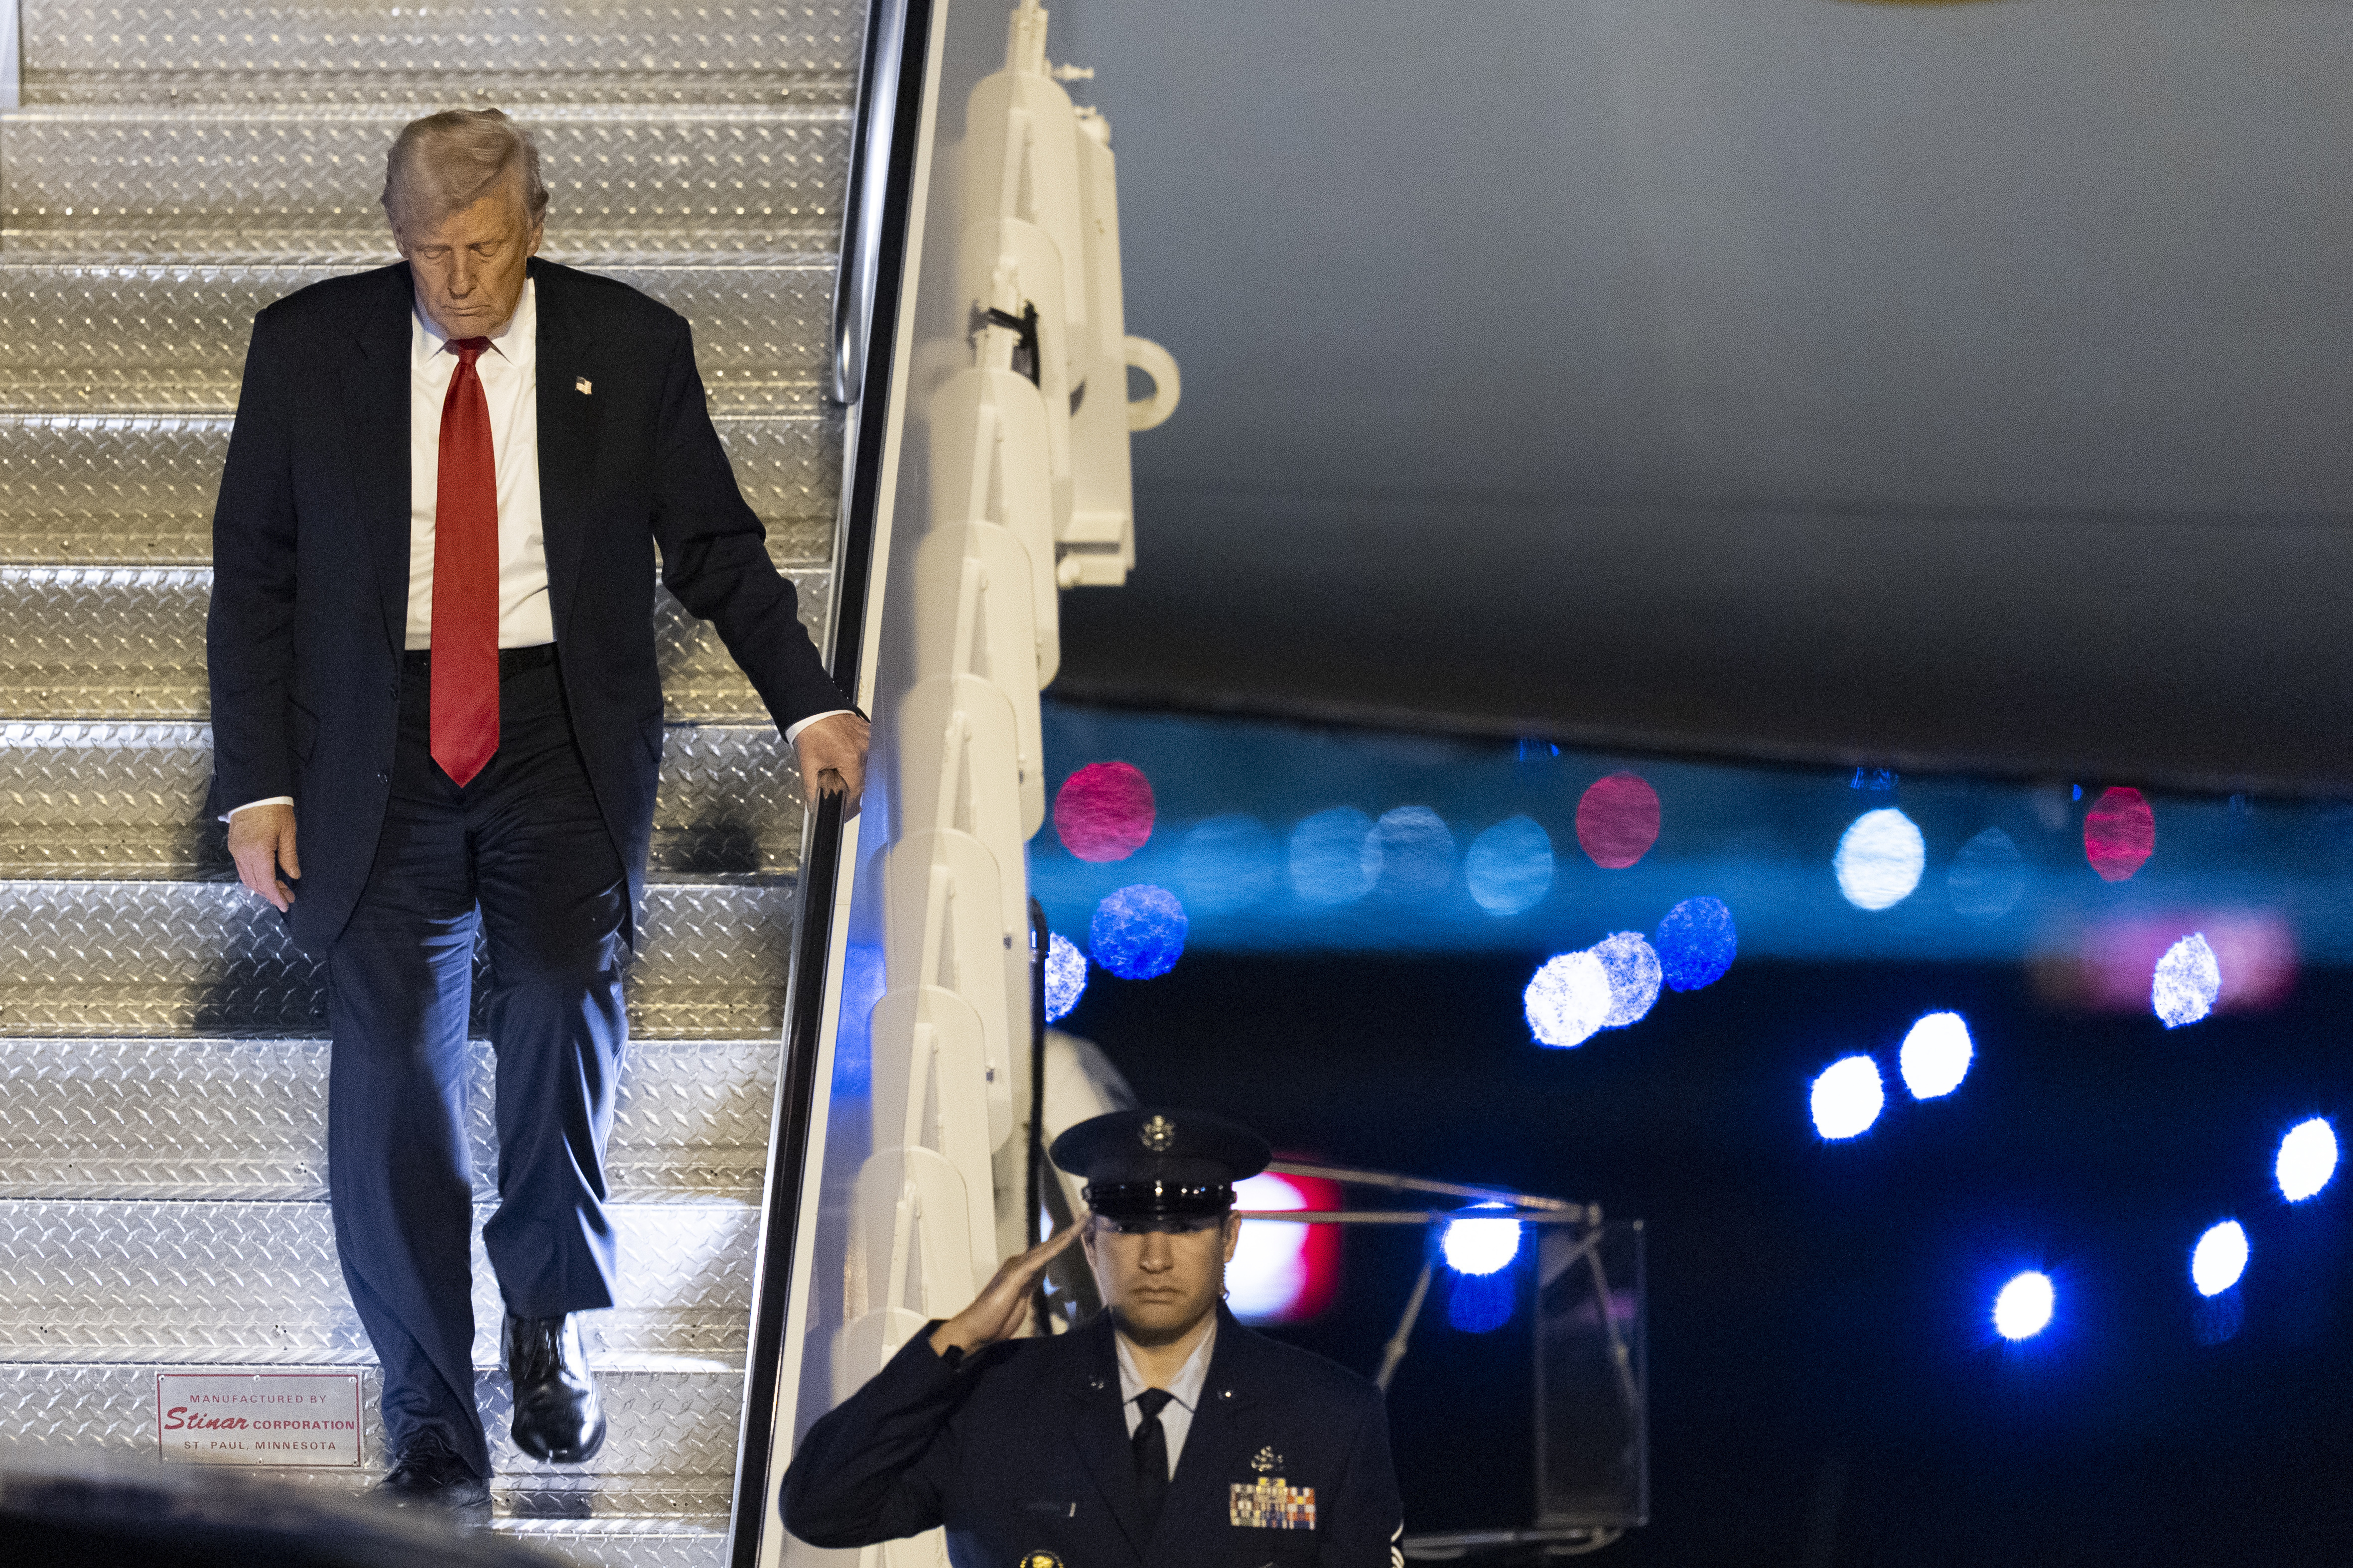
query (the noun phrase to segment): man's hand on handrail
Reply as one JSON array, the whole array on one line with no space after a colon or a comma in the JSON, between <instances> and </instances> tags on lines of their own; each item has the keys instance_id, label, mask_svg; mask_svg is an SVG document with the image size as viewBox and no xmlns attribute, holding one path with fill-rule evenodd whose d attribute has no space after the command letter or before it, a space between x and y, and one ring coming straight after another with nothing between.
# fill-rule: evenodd
<instances>
[{"instance_id":1,"label":"man's hand on handrail","mask_svg":"<svg viewBox=\"0 0 2353 1568\"><path fill-rule=\"evenodd\" d=\"M807 807L814 814L819 794L844 795L844 819L856 815L861 801L871 731L866 719L845 711L816 720L802 729L794 741Z\"/></svg>"}]
</instances>

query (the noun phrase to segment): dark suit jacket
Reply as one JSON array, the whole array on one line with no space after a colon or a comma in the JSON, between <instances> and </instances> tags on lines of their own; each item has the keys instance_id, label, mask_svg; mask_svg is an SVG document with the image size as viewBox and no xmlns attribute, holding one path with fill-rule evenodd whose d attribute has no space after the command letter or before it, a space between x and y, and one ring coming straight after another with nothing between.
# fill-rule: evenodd
<instances>
[{"instance_id":1,"label":"dark suit jacket","mask_svg":"<svg viewBox=\"0 0 2353 1568\"><path fill-rule=\"evenodd\" d=\"M918 1334L871 1381L809 1431L783 1481L783 1514L791 1531L818 1546L848 1548L946 1526L951 1559L961 1568L1026 1568L1032 1552L1050 1552L1065 1568L1261 1568L1261 1564L1392 1568L1403 1523L1381 1394L1370 1383L1326 1360L1248 1331L1222 1309L1207 1382L1155 1531L1145 1531L1134 1480L1109 1315L1067 1335L1000 1343L952 1368ZM1236 1522L1278 1480L1285 1489L1313 1489L1313 1529Z\"/></svg>"},{"instance_id":2,"label":"dark suit jacket","mask_svg":"<svg viewBox=\"0 0 2353 1568\"><path fill-rule=\"evenodd\" d=\"M409 574L411 285L404 264L314 284L269 307L256 320L216 516L208 647L215 760L211 813L279 795L296 797L302 878L290 924L301 946L323 953L343 928L368 875L385 813L394 752ZM538 461L551 608L567 705L594 790L637 897L640 894L664 728L651 615L658 544L661 579L692 613L712 621L780 727L815 712L848 707L797 620L795 591L773 566L710 421L685 320L625 284L536 260Z\"/></svg>"}]
</instances>

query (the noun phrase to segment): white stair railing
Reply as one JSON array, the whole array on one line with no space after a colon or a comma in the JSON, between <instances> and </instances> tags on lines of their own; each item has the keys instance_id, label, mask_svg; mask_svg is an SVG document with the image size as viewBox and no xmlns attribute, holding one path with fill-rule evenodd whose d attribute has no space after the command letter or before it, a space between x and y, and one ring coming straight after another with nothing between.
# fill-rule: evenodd
<instances>
[{"instance_id":1,"label":"white stair railing","mask_svg":"<svg viewBox=\"0 0 2353 1568\"><path fill-rule=\"evenodd\" d=\"M1005 66L971 88L961 142L940 148L928 221L952 224L952 278L920 278L917 288L950 289L965 340L917 345L933 377L909 388L907 451L921 474L897 494L923 496L920 542L901 552L885 593L909 614L908 668L881 671L879 689L898 694L881 727L896 790L879 878L886 992L871 1012L872 1152L858 1171L849 1205L849 1316L830 1347L834 1399L856 1390L927 1321L961 1310L1000 1261L999 1236L1019 1235L1029 1200L1013 1134L1027 1115L1033 1030L1026 845L1047 817L1039 694L1059 668L1059 593L1063 586L1121 584L1134 560L1128 436L1166 417L1178 396L1175 361L1155 344L1124 336L1113 165L1105 121L1071 104L1045 53L1048 12L1028 0L1011 13ZM866 1550L861 1563L900 1568L945 1562L938 1535ZM1155 396L1131 406L1125 388L1131 363L1153 374Z\"/></svg>"}]
</instances>

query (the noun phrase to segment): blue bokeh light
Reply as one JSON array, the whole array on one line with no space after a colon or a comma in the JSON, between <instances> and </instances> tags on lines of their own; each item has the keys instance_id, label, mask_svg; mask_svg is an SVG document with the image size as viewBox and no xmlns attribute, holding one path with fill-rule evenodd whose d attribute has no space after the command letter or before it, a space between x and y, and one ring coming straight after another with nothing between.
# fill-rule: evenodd
<instances>
[{"instance_id":1,"label":"blue bokeh light","mask_svg":"<svg viewBox=\"0 0 2353 1568\"><path fill-rule=\"evenodd\" d=\"M1520 1251L1522 1227L1520 1222L1507 1218L1462 1217L1450 1221L1441 1238L1441 1250L1449 1268L1461 1275L1489 1276L1509 1265ZM1504 1204L1490 1202L1472 1205L1469 1212L1502 1210Z\"/></svg>"},{"instance_id":2,"label":"blue bokeh light","mask_svg":"<svg viewBox=\"0 0 2353 1568\"><path fill-rule=\"evenodd\" d=\"M1453 880L1457 847L1451 832L1441 816L1429 806L1408 805L1383 814L1365 839L1362 853L1366 884L1378 886L1387 895L1424 898L1446 889Z\"/></svg>"},{"instance_id":3,"label":"blue bokeh light","mask_svg":"<svg viewBox=\"0 0 2353 1568\"><path fill-rule=\"evenodd\" d=\"M1085 988L1088 972L1087 958L1076 946L1060 933L1050 933L1044 973L1045 1016L1049 1023L1062 1018L1076 1006Z\"/></svg>"},{"instance_id":4,"label":"blue bokeh light","mask_svg":"<svg viewBox=\"0 0 2353 1568\"><path fill-rule=\"evenodd\" d=\"M2007 1340L2020 1341L2036 1336L2049 1325L2055 1309L2055 1289L2048 1276L2036 1270L2020 1274L2006 1283L1995 1300L1992 1315L1995 1331Z\"/></svg>"},{"instance_id":5,"label":"blue bokeh light","mask_svg":"<svg viewBox=\"0 0 2353 1568\"><path fill-rule=\"evenodd\" d=\"M1338 904L1362 898L1373 886L1373 875L1366 869L1368 858L1377 873L1379 859L1367 854L1372 820L1356 808L1342 806L1314 814L1297 824L1289 840L1289 877L1295 894L1310 903Z\"/></svg>"},{"instance_id":6,"label":"blue bokeh light","mask_svg":"<svg viewBox=\"0 0 2353 1568\"><path fill-rule=\"evenodd\" d=\"M1183 837L1179 850L1179 874L1186 898L1194 910L1213 914L1243 908L1272 892L1281 876L1281 847L1271 831L1248 814L1231 813L1212 816L1196 825Z\"/></svg>"},{"instance_id":7,"label":"blue bokeh light","mask_svg":"<svg viewBox=\"0 0 2353 1568\"><path fill-rule=\"evenodd\" d=\"M1465 858L1465 880L1474 900L1491 915L1501 917L1520 913L1543 900L1553 885L1556 865L1550 837L1534 819L1520 814L1486 829L1474 839Z\"/></svg>"},{"instance_id":8,"label":"blue bokeh light","mask_svg":"<svg viewBox=\"0 0 2353 1568\"><path fill-rule=\"evenodd\" d=\"M1737 955L1737 933L1730 910L1721 900L1703 895L1680 901L1662 920L1653 938L1665 984L1679 993L1698 990L1723 977Z\"/></svg>"},{"instance_id":9,"label":"blue bokeh light","mask_svg":"<svg viewBox=\"0 0 2353 1568\"><path fill-rule=\"evenodd\" d=\"M2232 1288L2240 1281L2249 1259L2249 1242L2242 1226L2235 1220L2217 1223L2203 1234L2193 1249L2190 1265L2193 1284L2201 1297L2212 1297Z\"/></svg>"},{"instance_id":10,"label":"blue bokeh light","mask_svg":"<svg viewBox=\"0 0 2353 1568\"><path fill-rule=\"evenodd\" d=\"M2017 905L2025 891L2026 873L2021 854L2010 836L2000 827L1988 827L1970 838L1957 855L1947 873L1947 892L1953 910L1972 920L1995 920L2008 913Z\"/></svg>"},{"instance_id":11,"label":"blue bokeh light","mask_svg":"<svg viewBox=\"0 0 2353 1568\"><path fill-rule=\"evenodd\" d=\"M2284 1196L2290 1202L2301 1202L2319 1193L2333 1178L2339 1158L2338 1142L2331 1125L2325 1118L2311 1118L2292 1128L2284 1137L2275 1160L2275 1179Z\"/></svg>"},{"instance_id":12,"label":"blue bokeh light","mask_svg":"<svg viewBox=\"0 0 2353 1568\"><path fill-rule=\"evenodd\" d=\"M1148 979L1168 972L1181 955L1189 923L1181 901L1168 889L1151 884L1132 884L1107 895L1096 908L1090 924L1090 947L1094 962L1120 979Z\"/></svg>"},{"instance_id":13,"label":"blue bokeh light","mask_svg":"<svg viewBox=\"0 0 2353 1568\"><path fill-rule=\"evenodd\" d=\"M1503 1327L1511 1319L1515 1295L1515 1280L1508 1270L1482 1275L1458 1275L1451 1283L1447 1315L1451 1325L1465 1332L1484 1333Z\"/></svg>"},{"instance_id":14,"label":"blue bokeh light","mask_svg":"<svg viewBox=\"0 0 2353 1568\"><path fill-rule=\"evenodd\" d=\"M1973 1059L1973 1047L1965 1019L1954 1012L1936 1012L1923 1016L1911 1027L1900 1049L1899 1068L1906 1088L1915 1100L1932 1100L1953 1092L1966 1077Z\"/></svg>"},{"instance_id":15,"label":"blue bokeh light","mask_svg":"<svg viewBox=\"0 0 2353 1568\"><path fill-rule=\"evenodd\" d=\"M1855 1055L1835 1061L1817 1077L1811 1089L1810 1104L1812 1119L1820 1136L1835 1142L1857 1136L1873 1126L1884 1106L1884 1091L1879 1068L1870 1056Z\"/></svg>"}]
</instances>

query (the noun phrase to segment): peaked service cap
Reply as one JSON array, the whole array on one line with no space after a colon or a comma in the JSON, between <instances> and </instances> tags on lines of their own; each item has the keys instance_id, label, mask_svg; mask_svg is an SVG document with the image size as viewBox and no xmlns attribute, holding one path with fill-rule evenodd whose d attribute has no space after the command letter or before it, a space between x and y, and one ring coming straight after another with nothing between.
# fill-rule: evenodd
<instances>
[{"instance_id":1,"label":"peaked service cap","mask_svg":"<svg viewBox=\"0 0 2353 1568\"><path fill-rule=\"evenodd\" d=\"M1112 1219L1219 1215L1232 1208L1234 1183L1264 1171L1271 1156L1268 1142L1246 1127L1206 1112L1147 1107L1097 1116L1071 1127L1055 1139L1049 1152L1056 1166L1086 1181L1085 1196L1091 1210Z\"/></svg>"}]
</instances>

